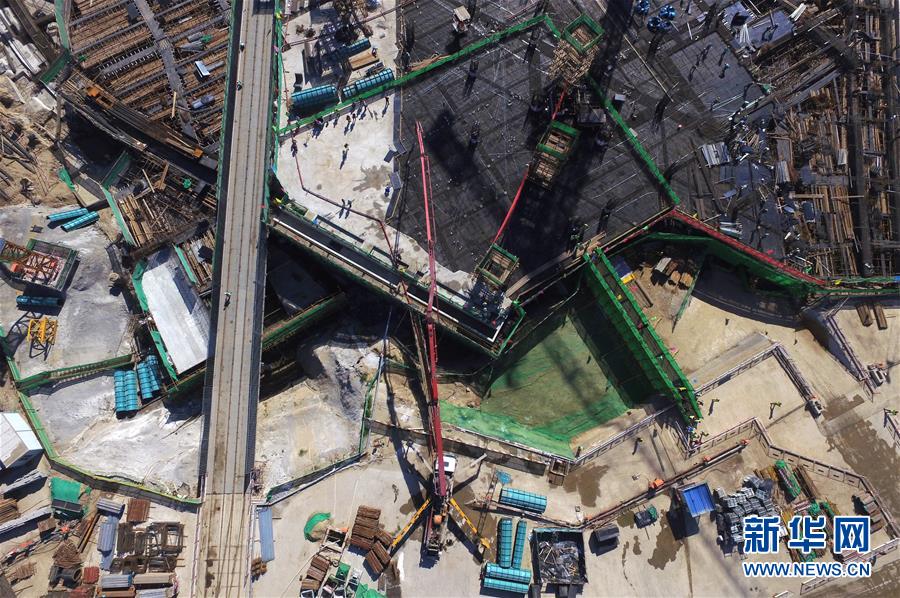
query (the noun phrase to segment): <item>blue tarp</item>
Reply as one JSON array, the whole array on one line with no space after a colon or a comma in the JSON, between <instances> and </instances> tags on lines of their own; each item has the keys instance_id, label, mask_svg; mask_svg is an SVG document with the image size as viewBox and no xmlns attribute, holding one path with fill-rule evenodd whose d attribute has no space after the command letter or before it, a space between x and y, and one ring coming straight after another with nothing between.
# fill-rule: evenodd
<instances>
[{"instance_id":1,"label":"blue tarp","mask_svg":"<svg viewBox=\"0 0 900 598\"><path fill-rule=\"evenodd\" d=\"M260 557L263 562L273 561L275 557L273 526L273 516L271 508L266 507L259 510L258 515L260 546Z\"/></svg>"},{"instance_id":2,"label":"blue tarp","mask_svg":"<svg viewBox=\"0 0 900 598\"><path fill-rule=\"evenodd\" d=\"M689 512L692 517L698 517L715 509L712 495L707 483L701 483L681 489L680 493Z\"/></svg>"}]
</instances>

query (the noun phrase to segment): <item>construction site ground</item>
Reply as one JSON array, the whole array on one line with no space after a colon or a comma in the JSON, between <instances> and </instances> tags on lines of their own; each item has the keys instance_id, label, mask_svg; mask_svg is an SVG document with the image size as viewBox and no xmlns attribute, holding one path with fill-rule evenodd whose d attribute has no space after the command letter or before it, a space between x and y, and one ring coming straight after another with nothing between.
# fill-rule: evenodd
<instances>
[{"instance_id":1,"label":"construction site ground","mask_svg":"<svg viewBox=\"0 0 900 598\"><path fill-rule=\"evenodd\" d=\"M824 409L822 416L816 419L800 404L796 387L788 382L781 367L770 357L701 398L706 418L699 428L713 435L753 416L763 422L776 445L804 454L815 455L827 463L850 468L871 479L893 510L900 509L900 490L895 473L900 465L900 455L886 428L885 409L900 409L897 370L899 361L896 323L900 308L896 300L883 302L889 329L880 332L875 325L864 328L849 301L837 315L837 322L864 363L876 358L888 366L888 380L869 398L865 389L796 317L796 310L790 311L785 301L769 299L773 311L766 315L755 312L760 297L745 289L739 277L718 268L707 268L701 273L690 305L673 329L667 301L680 302L680 298L672 299L672 286L661 286L642 281L641 285L655 304L647 312L654 317L656 330L676 356L680 365L689 375L748 338L761 334L771 341L781 343L810 385ZM713 398L721 399L713 405L713 416L707 415ZM779 403L770 414L771 403Z\"/></svg>"},{"instance_id":2,"label":"construction site ground","mask_svg":"<svg viewBox=\"0 0 900 598\"><path fill-rule=\"evenodd\" d=\"M256 448L257 462L262 465L262 485L268 489L329 465L358 451L364 402L370 381L375 377L379 358L364 342L339 342L334 335L325 332L300 344L296 350L297 364L301 375L285 389L262 400L259 406ZM343 330L343 336L352 337L350 330Z\"/></svg>"},{"instance_id":3,"label":"construction site ground","mask_svg":"<svg viewBox=\"0 0 900 598\"><path fill-rule=\"evenodd\" d=\"M22 378L41 372L100 361L131 352L130 339L125 338L129 317L125 299L119 291L110 289L109 278L112 268L106 249L110 241L95 225L66 233L59 226L49 227L45 216L55 210L22 205L0 208L0 237L23 246L32 238L60 244L78 251L79 262L73 273L65 294L65 300L57 315L50 311L49 316L58 322L57 339L47 353L32 348L26 338L29 312L17 309L15 297L21 293L8 284L0 284L0 319Z\"/></svg>"},{"instance_id":4,"label":"construction site ground","mask_svg":"<svg viewBox=\"0 0 900 598\"><path fill-rule=\"evenodd\" d=\"M132 417L118 418L114 409L115 397L112 371L77 381L64 382L38 389L31 394L31 400L44 427L61 458L91 473L127 480L181 496L194 497L197 490L197 473L202 425L199 403L168 405L158 402L138 412Z\"/></svg>"},{"instance_id":5,"label":"construction site ground","mask_svg":"<svg viewBox=\"0 0 900 598\"><path fill-rule=\"evenodd\" d=\"M635 528L633 510L622 511L615 518L621 529L619 548L606 554L595 554L593 544L587 558L588 584L582 594L595 595L599 588L617 588L617 594L640 596L673 595L719 596L725 594L767 596L784 590L799 591L800 580L760 580L743 577L738 556L724 556L716 541L715 523L703 516L699 535L677 540L667 516L672 499L663 493L643 505L653 505L660 511L660 521L645 529ZM314 513L330 512L334 528L350 527L359 504L381 508L381 525L391 534L398 532L414 513L422 486L401 456L407 448L395 438L373 436L371 457L274 505L276 560L268 564L268 572L257 581L253 592L263 595L294 595L319 543L298 539L298 530ZM646 490L648 481L658 477L668 478L700 461L700 456L685 460L669 429L655 427L642 434L645 442L624 444L568 476L563 486L548 486L546 477L483 462L477 478L454 495L473 522L481 523L484 536L495 543L498 513L490 513L481 521L471 501L485 497L493 472L502 471L510 476L512 487L541 494L548 498L547 516L577 526L580 522ZM479 567L466 542L455 541L436 564L429 561L423 566L441 577L440 590L435 591L432 577L419 575L422 529L417 527L395 557L402 588L390 593L396 582L389 571L377 583L362 563L363 555L349 549L342 560L364 571L363 582L387 591L389 596L451 595L479 595ZM685 482L707 482L711 488L723 487L729 493L739 488L743 477L773 464L757 440L752 442L737 456L709 468ZM852 512L851 498L856 489L820 476L814 476L820 492L842 512ZM872 537L876 546L888 539L883 530ZM529 529L555 525L529 520ZM522 567L532 569L529 550ZM464 469L468 458L459 463Z\"/></svg>"},{"instance_id":6,"label":"construction site ground","mask_svg":"<svg viewBox=\"0 0 900 598\"><path fill-rule=\"evenodd\" d=\"M177 562L175 572L183 588L189 584L193 570L192 557L196 516L191 509L165 505L158 502L151 502L147 522L179 522L184 524L184 548ZM53 562L53 554L60 544L60 539L41 542L30 555L13 566L29 561L35 565L35 572L32 577L13 586L18 596L37 596L45 594L47 581ZM47 459L42 457L24 470L35 469L47 475L48 479L30 485L16 494L19 512L24 513L51 505L49 477L70 478L52 469ZM38 538L37 520L24 528L23 533L0 536L0 555L4 555L25 542ZM90 516L97 500L101 497L126 505L131 497L119 494L91 490L82 497L82 503L88 506L86 513ZM97 549L99 530L98 524L82 555L84 566L97 566L101 556ZM0 484L12 481L4 474L0 479ZM76 536L71 536L72 541L77 544L80 539ZM14 473L19 476L23 471L19 470Z\"/></svg>"}]
</instances>

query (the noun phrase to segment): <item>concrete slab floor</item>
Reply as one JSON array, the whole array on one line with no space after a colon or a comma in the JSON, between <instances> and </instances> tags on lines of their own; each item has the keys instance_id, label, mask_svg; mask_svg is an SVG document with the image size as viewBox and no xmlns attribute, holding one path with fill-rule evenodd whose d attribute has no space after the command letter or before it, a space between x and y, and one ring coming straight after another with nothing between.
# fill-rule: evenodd
<instances>
[{"instance_id":1,"label":"concrete slab floor","mask_svg":"<svg viewBox=\"0 0 900 598\"><path fill-rule=\"evenodd\" d=\"M79 381L67 382L37 389L31 396L32 403L55 448L63 459L92 473L126 479L182 496L196 495L198 465L202 420L196 416L200 405L186 404L170 410L159 402L129 418L118 419L114 411L113 377L111 372Z\"/></svg>"},{"instance_id":2,"label":"concrete slab floor","mask_svg":"<svg viewBox=\"0 0 900 598\"><path fill-rule=\"evenodd\" d=\"M57 341L46 353L31 348L25 338L27 331L28 313L16 308L15 297L21 293L4 282L0 286L0 321L8 337L8 343L15 348L15 361L23 377L44 371L104 360L131 351L125 336L129 315L122 295L110 290L108 280L112 270L106 250L109 241L94 225L67 233L60 228L47 226L46 215L60 210L22 205L0 209L0 237L24 246L31 237L62 244L78 251L80 261L67 288L65 301L57 314L47 313L58 321ZM31 232L33 227L41 227L40 233Z\"/></svg>"}]
</instances>

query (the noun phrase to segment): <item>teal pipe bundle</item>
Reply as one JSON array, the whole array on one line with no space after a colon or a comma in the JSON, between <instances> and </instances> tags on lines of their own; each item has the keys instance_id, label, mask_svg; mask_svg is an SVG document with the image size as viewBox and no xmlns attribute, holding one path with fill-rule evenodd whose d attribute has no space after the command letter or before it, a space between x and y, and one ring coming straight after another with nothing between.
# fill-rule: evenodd
<instances>
[{"instance_id":1,"label":"teal pipe bundle","mask_svg":"<svg viewBox=\"0 0 900 598\"><path fill-rule=\"evenodd\" d=\"M59 306L59 298L55 297L39 297L22 295L16 297L17 306L31 308L54 307Z\"/></svg>"},{"instance_id":2,"label":"teal pipe bundle","mask_svg":"<svg viewBox=\"0 0 900 598\"><path fill-rule=\"evenodd\" d=\"M546 510L547 504L547 498L544 496L508 487L504 487L501 491L499 502L500 504L538 513L542 513Z\"/></svg>"},{"instance_id":3,"label":"teal pipe bundle","mask_svg":"<svg viewBox=\"0 0 900 598\"><path fill-rule=\"evenodd\" d=\"M514 569L520 569L522 558L524 553L527 536L527 523L524 519L520 519L517 524L513 551L512 556L512 562L511 567Z\"/></svg>"},{"instance_id":4,"label":"teal pipe bundle","mask_svg":"<svg viewBox=\"0 0 900 598\"><path fill-rule=\"evenodd\" d=\"M504 568L510 568L512 560L512 518L504 517L499 521L498 528L498 564Z\"/></svg>"},{"instance_id":5,"label":"teal pipe bundle","mask_svg":"<svg viewBox=\"0 0 900 598\"><path fill-rule=\"evenodd\" d=\"M485 578L483 581L483 587L485 588L499 590L519 594L526 594L530 588L528 584L512 582L493 578Z\"/></svg>"},{"instance_id":6,"label":"teal pipe bundle","mask_svg":"<svg viewBox=\"0 0 900 598\"><path fill-rule=\"evenodd\" d=\"M342 96L345 101L352 97L363 93L393 80L394 76L392 69L387 68L369 77L364 78L342 88Z\"/></svg>"},{"instance_id":7,"label":"teal pipe bundle","mask_svg":"<svg viewBox=\"0 0 900 598\"><path fill-rule=\"evenodd\" d=\"M337 88L333 85L324 85L296 92L291 95L291 108L298 111L305 111L335 103L338 101Z\"/></svg>"},{"instance_id":8,"label":"teal pipe bundle","mask_svg":"<svg viewBox=\"0 0 900 598\"><path fill-rule=\"evenodd\" d=\"M523 570L518 568L503 568L493 563L487 563L485 569L485 577L519 583L530 584L532 575L530 571Z\"/></svg>"},{"instance_id":9,"label":"teal pipe bundle","mask_svg":"<svg viewBox=\"0 0 900 598\"><path fill-rule=\"evenodd\" d=\"M51 214L47 216L47 220L52 223L62 222L88 214L88 210L85 208L77 208Z\"/></svg>"},{"instance_id":10,"label":"teal pipe bundle","mask_svg":"<svg viewBox=\"0 0 900 598\"><path fill-rule=\"evenodd\" d=\"M90 225L99 220L99 214L95 212L89 212L89 213L79 217L62 225L62 229L67 232Z\"/></svg>"},{"instance_id":11,"label":"teal pipe bundle","mask_svg":"<svg viewBox=\"0 0 900 598\"><path fill-rule=\"evenodd\" d=\"M134 371L115 371L114 376L115 406L116 412L130 412L137 411L139 406L137 392L137 377Z\"/></svg>"},{"instance_id":12,"label":"teal pipe bundle","mask_svg":"<svg viewBox=\"0 0 900 598\"><path fill-rule=\"evenodd\" d=\"M367 38L364 38L344 47L343 51L345 56L349 57L359 53L370 48L371 46L370 40Z\"/></svg>"}]
</instances>

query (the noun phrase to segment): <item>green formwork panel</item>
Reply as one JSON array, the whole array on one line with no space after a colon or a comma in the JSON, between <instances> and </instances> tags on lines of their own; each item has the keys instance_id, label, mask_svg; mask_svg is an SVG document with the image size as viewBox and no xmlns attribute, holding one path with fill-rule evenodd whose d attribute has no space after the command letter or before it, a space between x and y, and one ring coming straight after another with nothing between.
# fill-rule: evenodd
<instances>
[{"instance_id":1,"label":"green formwork panel","mask_svg":"<svg viewBox=\"0 0 900 598\"><path fill-rule=\"evenodd\" d=\"M584 256L587 266L587 283L597 299L606 310L608 316L648 377L653 388L675 400L679 409L686 421L699 420L702 416L693 388L645 316L631 293L621 281L613 266L603 252L598 249L592 255L588 254ZM639 321L634 321L622 304L627 303L636 314ZM652 341L652 346L648 345L640 331L648 332ZM610 279L614 287L604 278L604 271ZM667 376L666 369L671 372Z\"/></svg>"}]
</instances>

